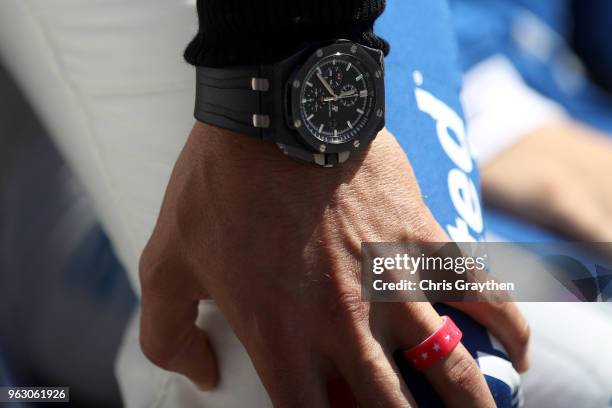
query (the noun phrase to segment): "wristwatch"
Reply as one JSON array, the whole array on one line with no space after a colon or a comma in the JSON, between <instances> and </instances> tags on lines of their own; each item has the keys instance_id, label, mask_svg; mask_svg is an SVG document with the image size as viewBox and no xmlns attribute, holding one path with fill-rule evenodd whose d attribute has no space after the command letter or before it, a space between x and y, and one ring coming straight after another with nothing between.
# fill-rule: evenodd
<instances>
[{"instance_id":1,"label":"wristwatch","mask_svg":"<svg viewBox=\"0 0 612 408\"><path fill-rule=\"evenodd\" d=\"M202 122L275 143L287 156L329 167L345 162L355 152L369 145L384 126L385 110L384 67L384 52L346 40L338 40L307 48L277 63L260 65L216 68L197 67L197 77L195 118Z\"/></svg>"}]
</instances>

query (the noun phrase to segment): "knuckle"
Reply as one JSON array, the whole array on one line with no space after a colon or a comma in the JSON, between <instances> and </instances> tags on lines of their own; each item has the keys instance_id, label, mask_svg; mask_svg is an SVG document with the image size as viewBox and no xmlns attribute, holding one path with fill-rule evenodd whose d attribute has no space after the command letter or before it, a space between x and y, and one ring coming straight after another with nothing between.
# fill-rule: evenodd
<instances>
[{"instance_id":1,"label":"knuckle","mask_svg":"<svg viewBox=\"0 0 612 408\"><path fill-rule=\"evenodd\" d=\"M487 303L491 311L491 318L495 320L499 319L499 317L505 315L509 313L509 309L512 304L504 300L492 300Z\"/></svg>"},{"instance_id":2,"label":"knuckle","mask_svg":"<svg viewBox=\"0 0 612 408\"><path fill-rule=\"evenodd\" d=\"M151 261L148 254L144 251L140 258L139 265L139 279L143 292L148 289L151 278L153 268L151 266Z\"/></svg>"},{"instance_id":3,"label":"knuckle","mask_svg":"<svg viewBox=\"0 0 612 408\"><path fill-rule=\"evenodd\" d=\"M139 278L143 291L151 286L155 280L155 276L159 274L160 269L159 264L159 257L155 253L148 245L143 251L140 257L139 262Z\"/></svg>"},{"instance_id":4,"label":"knuckle","mask_svg":"<svg viewBox=\"0 0 612 408\"><path fill-rule=\"evenodd\" d=\"M562 214L568 211L571 211L572 207L568 202L567 185L561 180L559 180L555 177L542 183L539 193L540 200L555 211Z\"/></svg>"},{"instance_id":5,"label":"knuckle","mask_svg":"<svg viewBox=\"0 0 612 408\"><path fill-rule=\"evenodd\" d=\"M451 365L448 371L450 380L455 386L460 388L469 392L474 391L479 388L479 386L481 379L481 372L475 360L469 355L458 357Z\"/></svg>"},{"instance_id":6,"label":"knuckle","mask_svg":"<svg viewBox=\"0 0 612 408\"><path fill-rule=\"evenodd\" d=\"M388 362L387 357L382 349L379 345L373 344L373 339L363 338L353 340L354 348L349 347L350 350L354 351L359 370L364 373L369 373L369 380L374 387L378 389L385 388L385 384L389 384L397 375L392 369L388 369Z\"/></svg>"},{"instance_id":7,"label":"knuckle","mask_svg":"<svg viewBox=\"0 0 612 408\"><path fill-rule=\"evenodd\" d=\"M416 242L426 242L437 243L446 242L449 240L446 234L443 229L440 225L433 217L429 211L429 209L425 209L427 213L421 225L417 230L412 229L412 233L416 235Z\"/></svg>"},{"instance_id":8,"label":"knuckle","mask_svg":"<svg viewBox=\"0 0 612 408\"><path fill-rule=\"evenodd\" d=\"M363 342L358 342L358 348L360 355L361 365L364 369L364 372L368 372L372 373L376 372L384 358L374 347L369 346L366 342L362 341Z\"/></svg>"},{"instance_id":9,"label":"knuckle","mask_svg":"<svg viewBox=\"0 0 612 408\"><path fill-rule=\"evenodd\" d=\"M158 253L146 248L141 255L139 262L139 280L143 297L151 294L170 293L186 287L186 283L189 279L185 279L189 272L189 268L185 267L183 261L177 257L169 253ZM183 279L177 279L178 275L183 275ZM192 287L190 289L194 290L196 288Z\"/></svg>"},{"instance_id":10,"label":"knuckle","mask_svg":"<svg viewBox=\"0 0 612 408\"><path fill-rule=\"evenodd\" d=\"M145 336L140 335L140 346L143 353L148 360L156 366L165 370L169 370L172 358L172 356L168 353L158 347L155 347L151 342L147 341Z\"/></svg>"},{"instance_id":11,"label":"knuckle","mask_svg":"<svg viewBox=\"0 0 612 408\"><path fill-rule=\"evenodd\" d=\"M176 279L176 274L185 272L189 270L189 260L181 250L181 245L178 240L173 238L173 234L164 231L160 231L156 228L140 255L138 267L140 282L144 289L154 289L159 288Z\"/></svg>"},{"instance_id":12,"label":"knuckle","mask_svg":"<svg viewBox=\"0 0 612 408\"><path fill-rule=\"evenodd\" d=\"M426 206L424 202L420 202L417 206L416 210L412 212L408 215L408 224L410 227L407 232L410 240L420 242L432 242L436 240L438 235L438 228L436 223L433 219L429 210Z\"/></svg>"},{"instance_id":13,"label":"knuckle","mask_svg":"<svg viewBox=\"0 0 612 408\"><path fill-rule=\"evenodd\" d=\"M528 347L530 341L531 335L531 329L529 324L526 320L524 323L518 331L517 334L516 342L519 347L524 350Z\"/></svg>"},{"instance_id":14,"label":"knuckle","mask_svg":"<svg viewBox=\"0 0 612 408\"><path fill-rule=\"evenodd\" d=\"M368 320L369 311L366 303L362 302L360 294L358 290L349 290L341 293L332 304L330 311L330 317L332 325L340 325L341 327L350 326L362 323Z\"/></svg>"}]
</instances>

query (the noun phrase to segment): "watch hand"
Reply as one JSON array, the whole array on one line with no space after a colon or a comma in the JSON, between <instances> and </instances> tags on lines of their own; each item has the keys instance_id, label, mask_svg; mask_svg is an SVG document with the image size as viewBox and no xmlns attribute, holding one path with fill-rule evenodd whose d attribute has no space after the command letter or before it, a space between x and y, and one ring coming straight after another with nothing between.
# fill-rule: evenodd
<instances>
[{"instance_id":1,"label":"watch hand","mask_svg":"<svg viewBox=\"0 0 612 408\"><path fill-rule=\"evenodd\" d=\"M343 92L338 96L341 97L339 98L350 97L356 94L358 92L354 89L351 89L353 90Z\"/></svg>"},{"instance_id":2,"label":"watch hand","mask_svg":"<svg viewBox=\"0 0 612 408\"><path fill-rule=\"evenodd\" d=\"M320 73L317 73L316 75L321 82L329 93L334 97L336 97L336 95L335 93L328 82L326 81Z\"/></svg>"},{"instance_id":3,"label":"watch hand","mask_svg":"<svg viewBox=\"0 0 612 408\"><path fill-rule=\"evenodd\" d=\"M343 99L352 97L356 95L356 91L353 91L349 92L341 93L340 95L332 97L328 97L323 99L324 102L336 101L340 99Z\"/></svg>"}]
</instances>

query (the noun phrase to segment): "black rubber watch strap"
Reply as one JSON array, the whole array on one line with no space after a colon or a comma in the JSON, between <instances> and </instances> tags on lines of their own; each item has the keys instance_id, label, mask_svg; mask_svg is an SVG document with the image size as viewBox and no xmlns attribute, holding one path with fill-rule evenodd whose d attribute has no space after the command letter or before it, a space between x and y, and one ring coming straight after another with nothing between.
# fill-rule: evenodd
<instances>
[{"instance_id":1,"label":"black rubber watch strap","mask_svg":"<svg viewBox=\"0 0 612 408\"><path fill-rule=\"evenodd\" d=\"M345 39L331 42L311 47L274 64L268 65L234 66L219 68L197 67L195 118L200 121L214 126L275 143L287 156L328 167L343 163L362 145L369 144L383 124L384 102L384 87L381 77L382 56L380 52L362 47ZM337 145L327 144L304 129L303 120L290 118L301 108L298 90L305 84L295 77L303 78L307 69L321 59L325 51L331 56L341 52L347 55L358 54L350 58L362 57L361 61L380 81L376 83L376 95L381 95L372 111L382 112L368 122L362 133L357 135L354 142Z\"/></svg>"},{"instance_id":2,"label":"black rubber watch strap","mask_svg":"<svg viewBox=\"0 0 612 408\"><path fill-rule=\"evenodd\" d=\"M261 77L265 67L256 66L216 69L218 68L196 67L196 91L195 118L202 122L258 138L263 138L263 133L270 127L271 119L268 112L262 112L264 94L270 90L270 79Z\"/></svg>"}]
</instances>

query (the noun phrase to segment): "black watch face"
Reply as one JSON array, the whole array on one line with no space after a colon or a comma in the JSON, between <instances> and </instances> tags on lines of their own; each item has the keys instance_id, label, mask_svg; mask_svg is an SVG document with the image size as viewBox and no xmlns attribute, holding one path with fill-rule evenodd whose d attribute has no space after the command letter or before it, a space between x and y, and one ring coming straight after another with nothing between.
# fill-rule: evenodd
<instances>
[{"instance_id":1,"label":"black watch face","mask_svg":"<svg viewBox=\"0 0 612 408\"><path fill-rule=\"evenodd\" d=\"M323 58L310 68L306 74L302 83L299 98L300 105L299 114L301 121L310 134L323 143L332 144L342 144L351 141L366 127L372 115L376 100L376 89L372 73L359 59L347 54L336 53Z\"/></svg>"}]
</instances>

